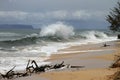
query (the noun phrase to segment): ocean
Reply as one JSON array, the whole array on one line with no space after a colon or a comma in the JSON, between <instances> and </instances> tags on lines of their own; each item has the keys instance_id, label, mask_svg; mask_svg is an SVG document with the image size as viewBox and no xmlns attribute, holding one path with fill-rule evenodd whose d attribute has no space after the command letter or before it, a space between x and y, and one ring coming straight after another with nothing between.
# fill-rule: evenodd
<instances>
[{"instance_id":1,"label":"ocean","mask_svg":"<svg viewBox=\"0 0 120 80\"><path fill-rule=\"evenodd\" d=\"M48 64L51 62L44 62L44 60L49 59L50 55L52 54L56 54L58 50L67 48L71 46L81 45L86 44L91 44L104 42L117 40L117 38L115 34L108 30L101 30L79 29L75 29L74 27L61 23L57 23L46 26L45 26L40 29L8 29L0 30L0 73L10 69L14 66L16 66L15 70L21 70L25 69L28 59L35 60L40 63L38 64L40 65L44 64Z\"/></svg>"}]
</instances>

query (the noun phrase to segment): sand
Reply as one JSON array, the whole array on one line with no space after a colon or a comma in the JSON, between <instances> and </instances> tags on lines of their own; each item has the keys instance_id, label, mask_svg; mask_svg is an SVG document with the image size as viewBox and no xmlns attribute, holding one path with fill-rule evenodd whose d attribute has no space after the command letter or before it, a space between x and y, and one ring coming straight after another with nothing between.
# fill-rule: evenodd
<instances>
[{"instance_id":1,"label":"sand","mask_svg":"<svg viewBox=\"0 0 120 80\"><path fill-rule=\"evenodd\" d=\"M52 55L50 60L53 61L57 59L57 61L65 59L72 59L71 63L76 63L74 58L83 60L89 60L94 59L97 60L95 61L97 62L93 64L96 64L96 65L93 65L93 68L86 67L88 68L78 70L64 71L49 72L41 74L41 75L39 76L44 77L50 80L110 80L111 75L112 75L118 70L116 69L111 69L108 67L112 64L108 63L110 64L104 67L102 66L101 67L95 66L98 65L100 66L100 65L101 64L97 64L100 61L97 61L98 60L102 61L102 60L107 61L114 61L114 57L115 59L114 55L119 52L118 49L119 51L118 47L119 49L118 45L117 46L115 45L114 44L118 44L117 42L113 44L112 42L111 46L107 47L101 47L101 44L97 44L96 46L96 44L92 45L92 48L89 44L89 46L86 45L81 48L81 46L74 46L65 50L62 51L67 51L72 50L70 51L79 50L100 50L102 49L105 54L106 51L104 50L113 50L115 51L110 51L110 54L106 54L98 55L93 54L92 56L89 56L82 58L81 59L79 55L84 54L86 54L86 52L73 53L69 54L58 54ZM104 64L104 62L102 62L101 66L102 64L103 66ZM98 51L93 52L96 53L98 53ZM88 64L90 64L93 62L87 61L91 63ZM88 54L90 53L91 55L91 52L88 52ZM80 62L79 65L81 64ZM77 58L76 56L77 54Z\"/></svg>"},{"instance_id":2,"label":"sand","mask_svg":"<svg viewBox=\"0 0 120 80\"><path fill-rule=\"evenodd\" d=\"M65 61L65 64L76 65L81 66L85 66L84 68L74 69L63 69L50 71L43 73L39 74L35 74L31 76L28 77L18 78L14 80L110 80L111 75L112 75L118 70L116 69L110 69L109 67L113 62L115 59L114 55L118 55L118 53L120 53L119 47L120 49L120 42L118 41L114 42L110 42L106 43L110 45L111 46L103 47L103 43L99 44L94 44L79 46L73 46L69 48L57 51L59 52L55 54L54 54L49 58L51 59L45 60L52 62L51 64L59 63L63 61ZM70 52L66 54L61 54L65 52Z\"/></svg>"},{"instance_id":3,"label":"sand","mask_svg":"<svg viewBox=\"0 0 120 80\"><path fill-rule=\"evenodd\" d=\"M108 79L109 80L110 75L114 75L112 74L116 71L115 70L105 69L88 69L90 70L86 70L74 71L66 71L56 72L52 72L41 74L42 77L45 77L51 80L107 80Z\"/></svg>"}]
</instances>

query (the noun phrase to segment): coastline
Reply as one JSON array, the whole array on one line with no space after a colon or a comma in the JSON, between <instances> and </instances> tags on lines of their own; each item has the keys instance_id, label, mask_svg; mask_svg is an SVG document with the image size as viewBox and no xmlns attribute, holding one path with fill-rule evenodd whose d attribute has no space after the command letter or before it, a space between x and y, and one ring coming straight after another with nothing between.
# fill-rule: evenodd
<instances>
[{"instance_id":1,"label":"coastline","mask_svg":"<svg viewBox=\"0 0 120 80\"><path fill-rule=\"evenodd\" d=\"M59 63L59 60L69 59L73 59L74 56L77 60L72 60L70 63L73 65L81 65L81 62L80 64L79 60L87 60L89 63L88 67L91 64L96 67L91 68L87 68L89 67L83 69L69 70L56 71L44 73L40 75L40 76L45 78L49 80L57 80L55 79L60 80L108 80L110 76L114 74L117 70L118 69L112 69L108 67L113 63L113 62L115 58L114 55L115 55L119 52L118 51L119 46L118 41L110 41L112 42L108 42L106 43L111 45L107 47L102 47L103 43L95 44L86 45L80 46L73 46L69 48L62 50L61 49L61 53L62 51L66 51L73 50L71 51L78 50L97 50L102 49L104 53L100 55L96 54L98 55L93 54L93 56L89 56L82 58L84 57L80 58L82 57L78 56L84 54L82 55L89 53L87 54L91 53L89 51L87 52L72 53L70 54L53 54L49 60L48 61L56 62L55 61L56 59ZM99 64L96 64L100 62L98 61L97 60L102 60L106 61L110 61L107 66L101 66L99 65L101 67L95 66ZM94 61L96 60L96 62L98 62L93 64L89 61L92 59L94 59ZM107 54L105 50L112 50ZM96 52L91 52L94 53L98 53L98 51L94 51ZM105 63L102 61L102 65L103 64ZM76 61L78 60L78 63ZM76 62L77 64L75 64Z\"/></svg>"},{"instance_id":2,"label":"coastline","mask_svg":"<svg viewBox=\"0 0 120 80\"><path fill-rule=\"evenodd\" d=\"M65 64L76 65L85 66L85 68L75 69L63 69L51 71L39 74L33 74L32 76L17 78L13 80L40 80L38 79L43 80L57 80L55 79L60 80L107 80L108 76L113 75L116 71L118 69L113 69L107 68L110 66L114 59L114 55L118 52L116 52L119 46L117 41L111 41L113 42L108 42L106 43L111 45L107 47L103 47L103 43L95 44L86 45L78 46L73 46L69 48L61 50L58 51L58 53L58 54L54 54L50 57L51 58L45 61L49 61L53 63L50 64L54 64L62 62L60 61L65 61ZM69 53L65 54L59 54L61 52L67 51L69 52L73 51L77 51L80 50L84 50L82 51L89 50L95 50L90 52L89 51L87 52ZM116 45L117 43L117 47ZM92 57L91 55L92 53ZM99 50L101 51L98 51ZM85 56L86 55L88 56ZM101 65L103 66L100 66Z\"/></svg>"}]
</instances>

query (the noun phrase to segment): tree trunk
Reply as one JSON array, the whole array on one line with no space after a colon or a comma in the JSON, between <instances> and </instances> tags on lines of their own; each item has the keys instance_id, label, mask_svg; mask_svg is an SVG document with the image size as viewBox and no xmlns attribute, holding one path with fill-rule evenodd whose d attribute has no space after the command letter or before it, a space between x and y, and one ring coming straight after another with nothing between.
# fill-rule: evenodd
<instances>
[{"instance_id":1,"label":"tree trunk","mask_svg":"<svg viewBox=\"0 0 120 80\"><path fill-rule=\"evenodd\" d=\"M120 39L120 34L118 34L118 39Z\"/></svg>"}]
</instances>

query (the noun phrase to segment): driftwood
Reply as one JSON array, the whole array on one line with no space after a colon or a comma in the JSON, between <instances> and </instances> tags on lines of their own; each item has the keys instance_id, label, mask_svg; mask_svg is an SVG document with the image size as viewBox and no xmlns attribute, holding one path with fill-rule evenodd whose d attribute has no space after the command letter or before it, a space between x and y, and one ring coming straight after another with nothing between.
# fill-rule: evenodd
<instances>
[{"instance_id":1,"label":"driftwood","mask_svg":"<svg viewBox=\"0 0 120 80\"><path fill-rule=\"evenodd\" d=\"M34 65L30 66L29 67L30 61L29 59L26 67L26 72L31 73L31 71L32 73L31 68L33 68L33 66Z\"/></svg>"},{"instance_id":2,"label":"driftwood","mask_svg":"<svg viewBox=\"0 0 120 80\"><path fill-rule=\"evenodd\" d=\"M31 64L34 64L34 66L33 65L32 66L28 66L29 65L29 61L27 67L26 67L26 71L28 71L28 72L33 73L34 71L36 74L37 72L45 72L46 70L49 70L49 69L57 69L65 66L64 64L64 61L61 63L60 64L55 64L55 65L43 65L43 66L38 66L38 64L36 63L36 61L34 60L31 61ZM35 66L35 67L34 67Z\"/></svg>"},{"instance_id":3,"label":"driftwood","mask_svg":"<svg viewBox=\"0 0 120 80\"><path fill-rule=\"evenodd\" d=\"M84 68L86 66L70 66L70 68Z\"/></svg>"},{"instance_id":4,"label":"driftwood","mask_svg":"<svg viewBox=\"0 0 120 80\"><path fill-rule=\"evenodd\" d=\"M6 74L2 74L0 75L4 78L10 79L14 77L13 74L14 76L14 71L12 70L16 67L14 66L13 68L9 70Z\"/></svg>"},{"instance_id":5,"label":"driftwood","mask_svg":"<svg viewBox=\"0 0 120 80\"><path fill-rule=\"evenodd\" d=\"M32 65L34 63L36 67L31 66L33 67L33 72L37 72L35 73L40 72L45 72L45 68L47 68L45 66L41 66L39 67L34 59L31 63Z\"/></svg>"},{"instance_id":6,"label":"driftwood","mask_svg":"<svg viewBox=\"0 0 120 80\"><path fill-rule=\"evenodd\" d=\"M9 70L6 74L2 74L0 73L2 78L6 79L4 78L8 79L11 79L15 77L24 77L29 75L26 71L25 73L21 73L13 71L16 66L13 67L13 68Z\"/></svg>"},{"instance_id":7,"label":"driftwood","mask_svg":"<svg viewBox=\"0 0 120 80\"><path fill-rule=\"evenodd\" d=\"M86 66L80 66L72 65L68 64L67 67L68 68L84 68Z\"/></svg>"},{"instance_id":8,"label":"driftwood","mask_svg":"<svg viewBox=\"0 0 120 80\"><path fill-rule=\"evenodd\" d=\"M35 60L33 60L31 62L32 65L31 66L29 66L30 61L29 60L26 69L27 72L29 72L29 73L34 73L34 72L37 73L37 72L45 72L46 69L50 68L51 66L48 65L38 66L38 65ZM35 65L33 66L33 65ZM34 67L35 66L35 67Z\"/></svg>"},{"instance_id":9,"label":"driftwood","mask_svg":"<svg viewBox=\"0 0 120 80\"><path fill-rule=\"evenodd\" d=\"M26 71L22 73L21 72L17 72L13 71L15 67L15 66L11 69L5 74L1 74L1 77L4 78L10 79L15 78L28 76L32 74L32 73L45 72L47 70L53 69L57 69L67 66L63 64L65 63L64 62L63 60L60 64L50 65L45 65L39 66L35 60L30 61L29 59L26 67ZM85 66L70 66L70 64L66 67L69 68L82 68Z\"/></svg>"},{"instance_id":10,"label":"driftwood","mask_svg":"<svg viewBox=\"0 0 120 80\"><path fill-rule=\"evenodd\" d=\"M104 45L103 43L103 47L104 47L111 46L105 43Z\"/></svg>"},{"instance_id":11,"label":"driftwood","mask_svg":"<svg viewBox=\"0 0 120 80\"><path fill-rule=\"evenodd\" d=\"M56 64L52 67L50 68L52 69L56 69L64 67L65 65L64 64L64 60L62 63L58 64Z\"/></svg>"}]
</instances>

